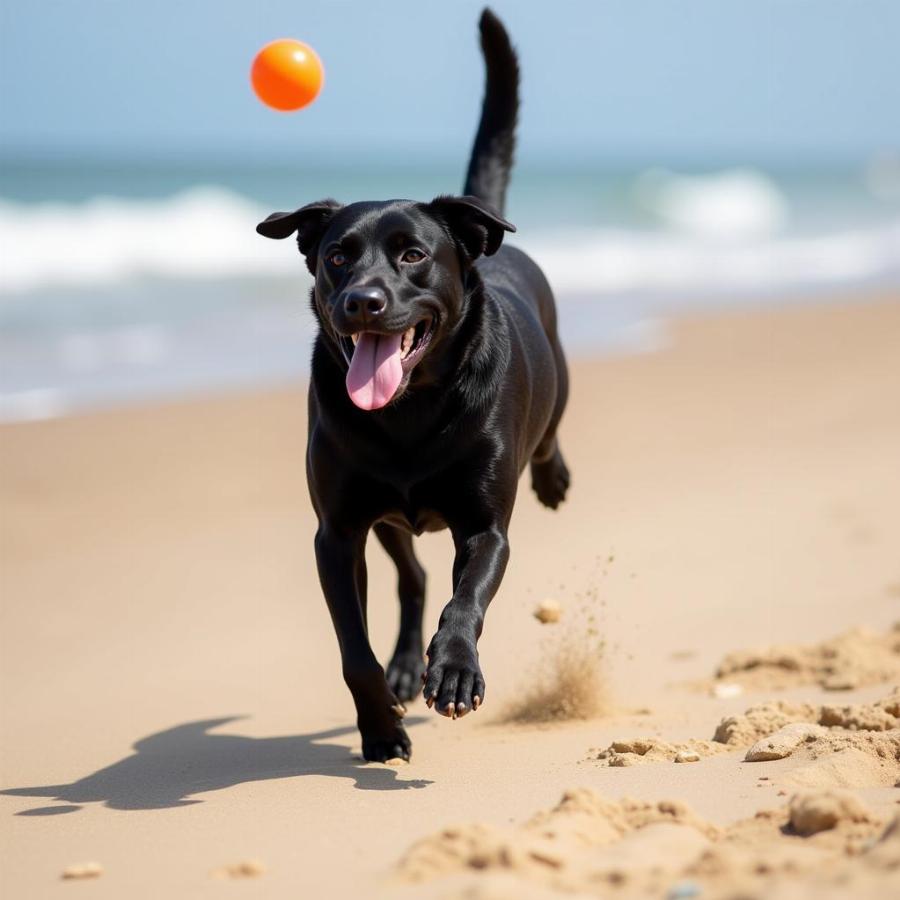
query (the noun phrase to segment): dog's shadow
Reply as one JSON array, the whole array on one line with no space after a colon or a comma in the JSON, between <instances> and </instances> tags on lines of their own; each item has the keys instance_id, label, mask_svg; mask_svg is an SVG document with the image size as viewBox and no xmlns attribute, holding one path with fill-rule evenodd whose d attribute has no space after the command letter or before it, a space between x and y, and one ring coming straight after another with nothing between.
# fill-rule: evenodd
<instances>
[{"instance_id":1,"label":"dog's shadow","mask_svg":"<svg viewBox=\"0 0 900 900\"><path fill-rule=\"evenodd\" d=\"M355 726L346 726L304 735L259 738L209 732L243 717L228 717L186 723L142 738L133 745L134 753L115 763L68 784L3 789L0 793L7 795L50 798L71 805L40 807L16 813L25 816L55 815L79 810L82 804L97 802L116 810L138 810L177 807L203 802L192 796L255 781L311 775L353 779L355 788L365 790L405 790L425 787L433 782L419 779L400 779L395 769L366 765L349 757L347 747L327 742L331 738L355 732ZM406 720L411 725L423 719Z\"/></svg>"}]
</instances>

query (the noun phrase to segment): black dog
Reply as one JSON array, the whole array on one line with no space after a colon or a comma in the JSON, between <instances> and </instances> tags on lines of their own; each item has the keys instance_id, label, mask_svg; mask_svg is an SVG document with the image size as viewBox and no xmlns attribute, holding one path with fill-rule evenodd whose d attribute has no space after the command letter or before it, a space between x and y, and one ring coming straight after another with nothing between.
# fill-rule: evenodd
<instances>
[{"instance_id":1,"label":"black dog","mask_svg":"<svg viewBox=\"0 0 900 900\"><path fill-rule=\"evenodd\" d=\"M319 525L314 544L320 578L339 641L344 678L354 698L365 759L410 758L411 744L400 720L423 679L426 702L453 719L479 707L486 694L477 649L487 607L499 587L509 556L507 533L521 471L530 460L532 485L542 503L554 509L564 499L570 479L555 436L567 397L567 370L559 342L552 291L537 265L519 250L500 246L505 232L516 229L501 216L512 162L518 103L518 61L501 22L487 9L479 22L487 71L486 94L463 197L440 197L427 204L404 200L340 204L330 199L270 216L256 228L263 236L282 239L296 232L299 248L316 280L311 303L318 322L309 395L308 482ZM367 635L365 544L371 528L398 568L401 621L396 649L385 673L373 653ZM426 576L414 554L411 535L449 527L454 541L453 592L423 661L422 626Z\"/></svg>"}]
</instances>

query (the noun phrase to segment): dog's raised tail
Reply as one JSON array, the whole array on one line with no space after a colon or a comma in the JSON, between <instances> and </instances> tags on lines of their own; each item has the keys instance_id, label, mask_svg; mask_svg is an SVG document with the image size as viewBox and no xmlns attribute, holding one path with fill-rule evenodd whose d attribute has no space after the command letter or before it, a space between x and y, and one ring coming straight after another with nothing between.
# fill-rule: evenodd
<instances>
[{"instance_id":1,"label":"dog's raised tail","mask_svg":"<svg viewBox=\"0 0 900 900\"><path fill-rule=\"evenodd\" d=\"M475 196L489 204L500 213L504 212L506 192L513 163L515 144L515 132L519 103L519 69L516 55L504 26L489 8L485 8L479 22L481 46L486 68L486 85L481 117L473 147L463 193Z\"/></svg>"}]
</instances>

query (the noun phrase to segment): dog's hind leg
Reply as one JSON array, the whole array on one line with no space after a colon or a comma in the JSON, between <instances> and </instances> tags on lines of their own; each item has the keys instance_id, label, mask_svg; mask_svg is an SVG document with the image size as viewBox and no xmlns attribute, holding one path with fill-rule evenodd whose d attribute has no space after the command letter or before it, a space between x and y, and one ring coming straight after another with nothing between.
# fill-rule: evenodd
<instances>
[{"instance_id":1,"label":"dog's hind leg","mask_svg":"<svg viewBox=\"0 0 900 900\"><path fill-rule=\"evenodd\" d=\"M373 526L376 536L396 566L398 575L398 591L400 606L400 625L395 649L386 671L387 682L400 701L406 703L413 699L420 692L422 675L425 669L423 651L422 624L425 599L425 572L414 553L411 534L384 523Z\"/></svg>"},{"instance_id":2,"label":"dog's hind leg","mask_svg":"<svg viewBox=\"0 0 900 900\"><path fill-rule=\"evenodd\" d=\"M572 479L561 453L557 436L557 429L565 408L568 396L568 372L562 349L557 337L553 335L549 335L554 354L557 372L557 397L552 416L545 432L532 456L530 467L531 471L532 487L542 504L555 510L565 498Z\"/></svg>"}]
</instances>

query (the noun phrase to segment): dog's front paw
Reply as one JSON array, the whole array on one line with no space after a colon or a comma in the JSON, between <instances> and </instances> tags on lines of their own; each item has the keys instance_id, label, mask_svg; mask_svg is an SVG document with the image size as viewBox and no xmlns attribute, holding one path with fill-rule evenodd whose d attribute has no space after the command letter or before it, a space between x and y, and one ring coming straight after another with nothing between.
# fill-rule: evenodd
<instances>
[{"instance_id":1,"label":"dog's front paw","mask_svg":"<svg viewBox=\"0 0 900 900\"><path fill-rule=\"evenodd\" d=\"M485 683L480 669L475 641L445 628L440 628L432 640L427 653L428 663L425 677L424 696L429 707L434 707L440 714L453 718L464 716L470 711L478 709L484 699Z\"/></svg>"}]
</instances>

